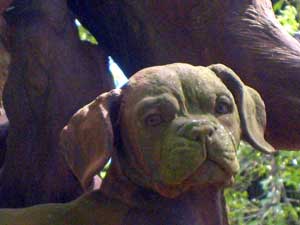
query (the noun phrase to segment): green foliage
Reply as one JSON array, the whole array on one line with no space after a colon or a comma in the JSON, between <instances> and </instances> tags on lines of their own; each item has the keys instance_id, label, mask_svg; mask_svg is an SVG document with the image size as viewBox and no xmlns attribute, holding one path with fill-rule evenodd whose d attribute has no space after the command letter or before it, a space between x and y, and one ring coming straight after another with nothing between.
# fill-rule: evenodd
<instances>
[{"instance_id":1,"label":"green foliage","mask_svg":"<svg viewBox=\"0 0 300 225\"><path fill-rule=\"evenodd\" d=\"M102 179L104 179L106 177L108 169L109 169L111 162L111 160L109 160L106 164L103 169L100 173L101 174L99 174Z\"/></svg>"},{"instance_id":2,"label":"green foliage","mask_svg":"<svg viewBox=\"0 0 300 225\"><path fill-rule=\"evenodd\" d=\"M229 210L229 217L232 225L296 225L300 224L300 152L286 152L282 151L274 155L265 155L252 149L249 145L242 144L238 152L241 169L239 174L236 178L236 183L233 188L226 190L225 194Z\"/></svg>"},{"instance_id":3,"label":"green foliage","mask_svg":"<svg viewBox=\"0 0 300 225\"><path fill-rule=\"evenodd\" d=\"M97 45L98 43L94 36L85 28L82 25L77 19L75 22L75 23L77 27L80 40L85 41L87 41L93 44Z\"/></svg>"},{"instance_id":4,"label":"green foliage","mask_svg":"<svg viewBox=\"0 0 300 225\"><path fill-rule=\"evenodd\" d=\"M273 4L273 9L276 14L283 8L284 4L286 1L284 0L280 0L276 2Z\"/></svg>"},{"instance_id":5,"label":"green foliage","mask_svg":"<svg viewBox=\"0 0 300 225\"><path fill-rule=\"evenodd\" d=\"M300 27L300 17L299 13L300 7L300 2L299 0L295 1L279 0L273 6L273 8L276 14L276 16L278 20L281 24L290 34L294 34Z\"/></svg>"},{"instance_id":6,"label":"green foliage","mask_svg":"<svg viewBox=\"0 0 300 225\"><path fill-rule=\"evenodd\" d=\"M290 5L286 5L284 9L279 11L280 13L277 17L277 18L281 24L290 34L294 34L299 28L299 23L296 19L296 17L298 13L295 7Z\"/></svg>"}]
</instances>

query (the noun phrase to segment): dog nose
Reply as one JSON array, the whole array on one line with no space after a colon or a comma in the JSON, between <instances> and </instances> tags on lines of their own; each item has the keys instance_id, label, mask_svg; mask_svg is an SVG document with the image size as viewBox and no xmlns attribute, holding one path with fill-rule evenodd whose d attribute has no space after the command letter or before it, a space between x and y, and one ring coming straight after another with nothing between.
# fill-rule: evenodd
<instances>
[{"instance_id":1,"label":"dog nose","mask_svg":"<svg viewBox=\"0 0 300 225\"><path fill-rule=\"evenodd\" d=\"M205 142L206 139L211 139L214 134L214 133L216 130L216 126L210 122L208 121L197 120L193 120L193 121L185 125L184 126L180 133L184 136L184 137L197 142Z\"/></svg>"},{"instance_id":2,"label":"dog nose","mask_svg":"<svg viewBox=\"0 0 300 225\"><path fill-rule=\"evenodd\" d=\"M192 128L190 136L191 139L198 142L204 142L206 138L210 138L212 137L214 132L214 128L212 126L206 125L205 126L197 127Z\"/></svg>"}]
</instances>

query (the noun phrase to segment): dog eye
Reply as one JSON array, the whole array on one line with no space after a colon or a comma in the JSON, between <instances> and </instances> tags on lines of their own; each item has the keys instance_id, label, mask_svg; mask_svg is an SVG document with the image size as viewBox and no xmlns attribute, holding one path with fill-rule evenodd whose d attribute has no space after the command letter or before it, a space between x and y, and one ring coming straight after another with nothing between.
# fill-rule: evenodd
<instances>
[{"instance_id":1,"label":"dog eye","mask_svg":"<svg viewBox=\"0 0 300 225\"><path fill-rule=\"evenodd\" d=\"M221 114L227 114L232 112L233 111L233 107L232 102L230 98L226 96L220 96L217 100L215 109L216 113Z\"/></svg>"},{"instance_id":2,"label":"dog eye","mask_svg":"<svg viewBox=\"0 0 300 225\"><path fill-rule=\"evenodd\" d=\"M163 121L163 119L160 114L153 114L148 116L147 116L145 120L146 125L149 126L155 127L156 126L160 125Z\"/></svg>"}]
</instances>

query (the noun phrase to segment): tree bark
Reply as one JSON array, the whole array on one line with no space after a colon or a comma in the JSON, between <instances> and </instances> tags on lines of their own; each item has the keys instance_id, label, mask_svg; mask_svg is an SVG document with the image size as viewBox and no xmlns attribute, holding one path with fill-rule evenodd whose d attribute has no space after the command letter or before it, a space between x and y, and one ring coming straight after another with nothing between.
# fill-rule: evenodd
<instances>
[{"instance_id":1,"label":"tree bark","mask_svg":"<svg viewBox=\"0 0 300 225\"><path fill-rule=\"evenodd\" d=\"M78 182L67 166L60 152L59 143L59 133L73 113L93 99L102 92L110 90L113 86L112 79L107 70L107 56L101 49L79 40L73 16L68 10L64 1L56 0L16 0L13 4L13 9L4 14L9 27L10 37L10 46L11 62L8 79L5 85L4 96L4 104L10 124L8 139L8 148L0 175L0 207L22 207L40 203L69 201L77 197L82 191Z\"/></svg>"}]
</instances>

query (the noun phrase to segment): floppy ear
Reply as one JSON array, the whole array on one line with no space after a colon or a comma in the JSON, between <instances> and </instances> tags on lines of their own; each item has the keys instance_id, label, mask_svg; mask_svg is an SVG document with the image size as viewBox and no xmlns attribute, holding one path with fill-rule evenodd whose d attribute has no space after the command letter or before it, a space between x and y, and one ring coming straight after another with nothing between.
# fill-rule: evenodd
<instances>
[{"instance_id":1,"label":"floppy ear","mask_svg":"<svg viewBox=\"0 0 300 225\"><path fill-rule=\"evenodd\" d=\"M114 139L112 120L112 113L118 113L119 101L121 94L121 89L116 89L99 96L92 102L79 110L73 115L69 122L64 128L61 133L60 140L60 144L62 148L64 156L68 164L75 175L80 182L84 190L87 190L92 183L94 175L102 169L109 159L113 151Z\"/></svg>"},{"instance_id":2,"label":"floppy ear","mask_svg":"<svg viewBox=\"0 0 300 225\"><path fill-rule=\"evenodd\" d=\"M256 149L265 153L272 153L276 151L264 138L264 133L266 125L266 117L265 106L259 94L253 89L243 84L239 77L229 68L221 64L217 64L207 67L210 69L219 77L231 92L233 95L237 104L238 109L241 121L242 133L244 139Z\"/></svg>"}]
</instances>

